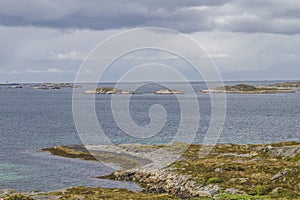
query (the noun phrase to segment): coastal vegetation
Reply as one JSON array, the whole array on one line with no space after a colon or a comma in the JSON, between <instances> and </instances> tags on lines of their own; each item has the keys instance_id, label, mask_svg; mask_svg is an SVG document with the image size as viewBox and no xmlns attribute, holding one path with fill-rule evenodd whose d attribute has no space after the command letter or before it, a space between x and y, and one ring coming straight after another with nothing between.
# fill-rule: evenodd
<instances>
[{"instance_id":1,"label":"coastal vegetation","mask_svg":"<svg viewBox=\"0 0 300 200\"><path fill-rule=\"evenodd\" d=\"M143 192L138 192L130 191L125 189L105 188L93 188L78 186L79 187L74 187L58 191L50 192L44 193L46 192L34 192L21 194L19 193L14 193L0 197L0 199L7 200L50 200L81 200L118 200L122 199L127 200L125 199L149 200L147 199L159 200L163 199L168 200L175 199L179 200L179 198L171 195L165 194L154 194Z\"/></svg>"},{"instance_id":2,"label":"coastal vegetation","mask_svg":"<svg viewBox=\"0 0 300 200\"><path fill-rule=\"evenodd\" d=\"M108 179L132 181L142 184L140 185L144 188L143 192L160 195L170 195L170 198L188 198L207 199L211 198L218 199L268 199L272 198L285 199L300 199L300 143L294 142L283 142L274 144L260 145L251 144L246 145L226 144L219 144L215 146L209 154L204 157L198 157L202 145L193 144L185 151L181 158L167 167L158 170L152 169L142 169L136 168L127 170L123 169L106 176L100 177ZM43 149L53 154L68 157L75 157L90 160L96 160L84 147L78 148L72 147L59 147ZM143 152L154 151L165 145L120 145L125 151L139 153ZM129 159L135 159L138 163L141 160L131 157ZM168 149L172 150L172 144ZM122 156L127 157L123 153ZM123 162L128 162L124 159Z\"/></svg>"}]
</instances>

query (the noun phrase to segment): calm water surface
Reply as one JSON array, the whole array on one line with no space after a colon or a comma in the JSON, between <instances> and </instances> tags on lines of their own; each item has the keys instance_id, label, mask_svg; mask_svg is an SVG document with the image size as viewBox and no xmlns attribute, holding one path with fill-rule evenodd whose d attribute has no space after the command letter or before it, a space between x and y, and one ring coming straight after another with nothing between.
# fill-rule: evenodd
<instances>
[{"instance_id":1,"label":"calm water surface","mask_svg":"<svg viewBox=\"0 0 300 200\"><path fill-rule=\"evenodd\" d=\"M38 150L42 148L58 145L81 144L73 121L72 110L72 89L50 90L33 90L28 88L20 89L8 89L2 86L0 90L0 149L0 188L14 188L20 190L43 190L48 191L77 185L107 187L120 187L132 189L138 189L137 185L129 183L97 179L92 177L111 173L112 170L96 162L90 162L53 156ZM218 143L267 143L292 140L300 142L300 92L289 94L259 95L241 95L231 94L227 95L227 115L225 125ZM131 99L130 104L132 119L141 126L145 126L150 122L148 110L152 104L160 104L164 106L167 112L166 123L163 129L155 136L144 140L131 137L118 128L114 122L110 108L110 95L96 95L96 110L99 121L109 139L115 143L167 143L171 141L178 128L180 120L180 106L174 95L154 95L150 93L160 89L159 85L148 84L138 90L144 94L134 95ZM194 141L196 143L201 143L210 121L210 100L209 95L198 93L197 95L200 106L200 118L198 134ZM202 83L193 83L193 87L198 91L207 87ZM180 83L174 83L174 89L185 90ZM256 85L269 84L273 82L247 82ZM130 89L130 83L123 87ZM189 101L187 93L184 101ZM229 82L228 84L235 84L238 82ZM120 101L124 98L120 95Z\"/></svg>"}]
</instances>

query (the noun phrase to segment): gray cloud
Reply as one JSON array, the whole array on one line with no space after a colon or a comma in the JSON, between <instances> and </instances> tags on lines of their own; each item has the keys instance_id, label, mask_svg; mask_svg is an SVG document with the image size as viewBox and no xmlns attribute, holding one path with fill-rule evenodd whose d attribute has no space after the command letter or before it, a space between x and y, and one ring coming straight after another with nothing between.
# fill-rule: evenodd
<instances>
[{"instance_id":1,"label":"gray cloud","mask_svg":"<svg viewBox=\"0 0 300 200\"><path fill-rule=\"evenodd\" d=\"M173 29L187 33L205 47L208 53L213 57L225 79L229 80L256 79L299 79L300 45L300 1L292 0L251 0L247 1L231 0L143 0L91 0L87 1L71 0L61 0L57 1L51 0L0 0L0 62L0 82L8 81L29 82L73 81L76 73L84 57L95 45L113 35L129 28L147 26L159 26ZM146 55L122 61L119 66L130 65L129 60L147 61L146 57L157 59L158 55ZM171 64L175 66L179 65L175 59L169 59ZM137 42L145 38L136 38Z\"/></svg>"},{"instance_id":2,"label":"gray cloud","mask_svg":"<svg viewBox=\"0 0 300 200\"><path fill-rule=\"evenodd\" d=\"M76 75L76 72L80 66L84 57L95 45L113 35L118 33L123 30L111 30L107 31L89 30L82 30L78 29L68 32L63 32L58 29L54 29L35 27L0 27L0 71L0 82L10 81L11 82L73 82ZM214 60L221 72L225 80L273 79L299 79L300 45L299 35L266 34L258 33L239 33L214 31L212 32L200 32L188 34L206 48L207 51ZM124 66L135 66L135 61L145 63L157 61L165 63L175 67L185 67L170 55L163 57L166 60L160 61L161 56L147 52L140 52L146 54L131 56L118 62L117 70L113 74ZM136 42L145 39L141 37L137 37ZM175 41L180 43L180 39ZM183 48L188 48L183 45ZM143 77L142 75L136 78Z\"/></svg>"},{"instance_id":3,"label":"gray cloud","mask_svg":"<svg viewBox=\"0 0 300 200\"><path fill-rule=\"evenodd\" d=\"M111 1L99 0L82 1L78 0L62 0L58 1L46 0L28 0L25 2L22 0L0 0L0 25L9 26L31 26L57 28L67 29L72 28L101 30L127 28L146 26L160 26L175 29L186 33L193 32L218 30L218 31L241 32L256 32L286 34L296 34L300 33L300 2L296 0L267 0L263 1L255 0L248 1L230 0L166 0L162 1L154 0L115 0Z\"/></svg>"}]
</instances>

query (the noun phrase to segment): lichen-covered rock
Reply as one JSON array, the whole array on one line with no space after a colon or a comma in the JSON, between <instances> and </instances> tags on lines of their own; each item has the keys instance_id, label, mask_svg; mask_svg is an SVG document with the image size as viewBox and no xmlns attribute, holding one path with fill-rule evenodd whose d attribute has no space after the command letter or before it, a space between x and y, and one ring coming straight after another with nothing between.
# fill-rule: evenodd
<instances>
[{"instance_id":1,"label":"lichen-covered rock","mask_svg":"<svg viewBox=\"0 0 300 200\"><path fill-rule=\"evenodd\" d=\"M274 175L271 179L273 181L278 179L282 179L284 176L288 174L288 172L286 171L281 171L283 172L279 172L279 173Z\"/></svg>"},{"instance_id":2,"label":"lichen-covered rock","mask_svg":"<svg viewBox=\"0 0 300 200\"><path fill-rule=\"evenodd\" d=\"M277 188L273 189L271 193L274 194L278 193L284 188L280 187L275 187Z\"/></svg>"},{"instance_id":3,"label":"lichen-covered rock","mask_svg":"<svg viewBox=\"0 0 300 200\"><path fill-rule=\"evenodd\" d=\"M191 180L191 177L187 175L184 175L168 171L169 170L144 170L117 171L110 175L110 178L117 180L122 180L135 181L141 183L145 187L146 191L150 192L161 193L167 193L175 195L184 198L192 197L203 196L211 197L219 193L220 187L215 184L211 184L206 186L197 184L195 181Z\"/></svg>"},{"instance_id":4,"label":"lichen-covered rock","mask_svg":"<svg viewBox=\"0 0 300 200\"><path fill-rule=\"evenodd\" d=\"M217 168L213 171L217 173L222 173L223 171L223 169L219 168Z\"/></svg>"},{"instance_id":5,"label":"lichen-covered rock","mask_svg":"<svg viewBox=\"0 0 300 200\"><path fill-rule=\"evenodd\" d=\"M247 195L247 193L241 190L234 188L229 188L224 191L224 192L230 194L236 195L239 194L243 195Z\"/></svg>"},{"instance_id":6,"label":"lichen-covered rock","mask_svg":"<svg viewBox=\"0 0 300 200\"><path fill-rule=\"evenodd\" d=\"M270 156L274 157L278 157L287 158L291 159L295 161L299 161L300 159L300 145L298 144L294 144L296 145L280 146L274 146L270 145L260 146L254 149L257 151L257 152L265 154L270 154Z\"/></svg>"}]
</instances>

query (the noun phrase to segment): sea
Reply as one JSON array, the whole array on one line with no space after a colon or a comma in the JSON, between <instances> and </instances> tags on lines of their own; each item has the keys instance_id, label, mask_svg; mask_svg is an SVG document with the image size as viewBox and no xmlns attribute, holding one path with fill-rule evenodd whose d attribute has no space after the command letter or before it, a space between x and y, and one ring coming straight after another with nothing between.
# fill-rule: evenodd
<instances>
[{"instance_id":1,"label":"sea","mask_svg":"<svg viewBox=\"0 0 300 200\"><path fill-rule=\"evenodd\" d=\"M0 85L0 189L15 189L21 191L51 191L74 186L82 186L116 188L126 188L132 190L137 190L141 188L136 184L128 182L105 180L95 177L111 173L113 170L107 166L95 161L85 161L54 156L47 152L39 151L43 148L61 145L83 144L74 122L72 107L72 88L63 88L55 90L42 90L32 89L29 84L24 84L24 89L10 89L5 85ZM300 141L300 91L293 93L267 94L226 94L226 117L222 132L217 141L219 143L252 144L261 144L285 141ZM132 121L141 127L146 127L151 121L149 110L152 105L160 104L165 110L165 124L155 135L145 138L137 138L123 131L115 122L111 107L112 95L95 95L95 110L98 121L108 140L114 144L142 143L143 144L170 143L175 136L182 118L179 101L175 95L157 95L152 93L164 87L160 83L145 83L142 87L138 88L135 94L130 97L130 114ZM199 106L199 121L198 128L193 139L193 143L202 143L208 129L211 119L211 97L207 94L200 93L200 90L208 88L204 82L194 82L189 83L194 90ZM225 85L243 84L266 85L284 81L246 81L225 82ZM184 84L180 83L171 83L172 89L185 91ZM123 83L122 88L129 90L133 87L132 83ZM190 94L183 94L181 101L190 101ZM115 95L117 100L123 101L125 95ZM101 85L114 87L114 83L106 83ZM89 84L83 84L85 88L89 88ZM83 97L90 94L82 93Z\"/></svg>"}]
</instances>

